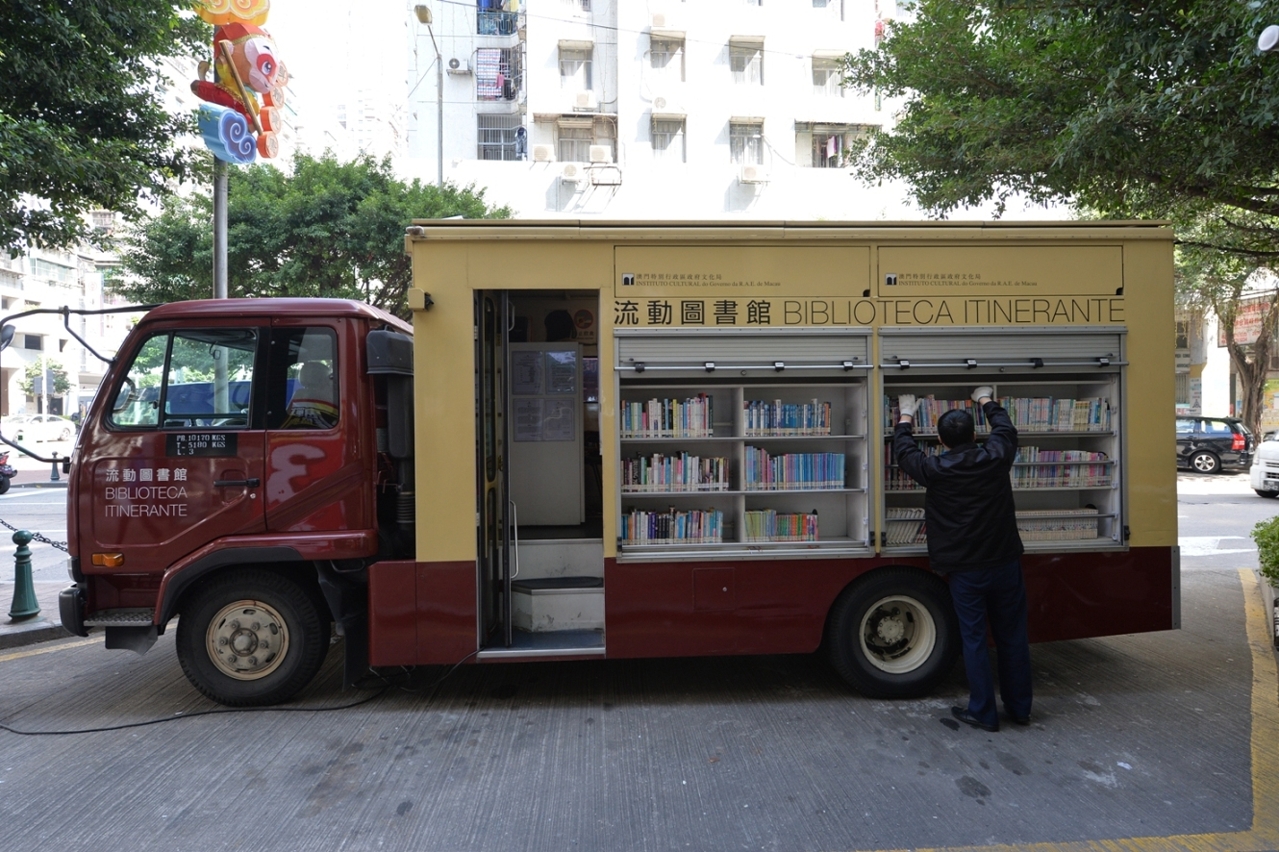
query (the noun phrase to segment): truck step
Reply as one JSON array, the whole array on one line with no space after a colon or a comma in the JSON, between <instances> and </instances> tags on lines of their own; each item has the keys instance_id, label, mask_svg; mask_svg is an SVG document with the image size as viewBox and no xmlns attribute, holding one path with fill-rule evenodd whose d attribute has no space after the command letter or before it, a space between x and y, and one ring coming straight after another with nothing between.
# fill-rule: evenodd
<instances>
[{"instance_id":1,"label":"truck step","mask_svg":"<svg viewBox=\"0 0 1279 852\"><path fill-rule=\"evenodd\" d=\"M85 627L150 626L154 618L154 608L122 608L99 611L88 616L84 622Z\"/></svg>"},{"instance_id":2,"label":"truck step","mask_svg":"<svg viewBox=\"0 0 1279 852\"><path fill-rule=\"evenodd\" d=\"M516 629L535 633L571 630L602 630L604 626L604 597L603 578L586 576L551 577L519 579L512 582L513 624Z\"/></svg>"}]
</instances>

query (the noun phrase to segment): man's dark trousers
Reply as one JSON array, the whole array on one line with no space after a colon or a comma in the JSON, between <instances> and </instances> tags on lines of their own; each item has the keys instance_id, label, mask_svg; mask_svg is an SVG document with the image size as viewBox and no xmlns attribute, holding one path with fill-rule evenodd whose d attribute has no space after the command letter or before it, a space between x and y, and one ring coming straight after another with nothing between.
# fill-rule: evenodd
<instances>
[{"instance_id":1,"label":"man's dark trousers","mask_svg":"<svg viewBox=\"0 0 1279 852\"><path fill-rule=\"evenodd\" d=\"M986 636L987 619L996 644L999 673L1000 695L1006 711L1012 718L1027 719L1031 712L1032 676L1027 641L1027 599L1019 558L996 568L952 571L949 575L950 590L960 625L965 665L970 689L969 712L985 725L996 726L998 721L993 674L991 668Z\"/></svg>"}]
</instances>

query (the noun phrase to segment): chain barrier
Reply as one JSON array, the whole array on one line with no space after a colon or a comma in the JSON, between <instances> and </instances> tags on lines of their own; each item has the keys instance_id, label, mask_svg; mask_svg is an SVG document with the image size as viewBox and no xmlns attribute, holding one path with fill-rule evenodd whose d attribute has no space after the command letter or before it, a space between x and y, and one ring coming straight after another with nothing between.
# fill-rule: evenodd
<instances>
[{"instance_id":1,"label":"chain barrier","mask_svg":"<svg viewBox=\"0 0 1279 852\"><path fill-rule=\"evenodd\" d=\"M42 534L37 532L32 532L33 541L47 544L64 552L68 552L67 542L64 541L60 542L51 540ZM1 519L0 520L0 525L16 533L20 528L15 527Z\"/></svg>"}]
</instances>

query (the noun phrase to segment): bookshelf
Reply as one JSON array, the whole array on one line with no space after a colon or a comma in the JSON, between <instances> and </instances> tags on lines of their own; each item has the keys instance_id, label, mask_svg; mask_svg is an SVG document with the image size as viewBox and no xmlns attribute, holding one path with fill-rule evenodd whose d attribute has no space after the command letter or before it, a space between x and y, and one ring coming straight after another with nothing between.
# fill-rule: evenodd
<instances>
[{"instance_id":1,"label":"bookshelf","mask_svg":"<svg viewBox=\"0 0 1279 852\"><path fill-rule=\"evenodd\" d=\"M799 549L814 555L870 552L868 457L868 381L856 373L829 380L808 379L778 380L623 379L619 388L618 471L619 550L623 558L668 557L674 552L711 555L774 553Z\"/></svg>"},{"instance_id":2,"label":"bookshelf","mask_svg":"<svg viewBox=\"0 0 1279 852\"><path fill-rule=\"evenodd\" d=\"M1019 453L1010 473L1021 539L1029 552L1040 549L1119 547L1123 545L1120 371L1116 369L1086 372L1059 372L1035 375L1027 368L1022 375L965 374L961 380L953 374L886 375L880 404L884 446L881 474L884 510L881 542L885 552L926 552L927 533L923 521L924 489L906 476L894 462L891 446L893 426L898 419L895 401L900 393L911 393L923 400L915 432L916 442L927 454L941 453L935 421L946 410L965 407L975 415L978 443L989 427L968 394L982 383L993 387L996 400L1007 409L1019 433Z\"/></svg>"}]
</instances>

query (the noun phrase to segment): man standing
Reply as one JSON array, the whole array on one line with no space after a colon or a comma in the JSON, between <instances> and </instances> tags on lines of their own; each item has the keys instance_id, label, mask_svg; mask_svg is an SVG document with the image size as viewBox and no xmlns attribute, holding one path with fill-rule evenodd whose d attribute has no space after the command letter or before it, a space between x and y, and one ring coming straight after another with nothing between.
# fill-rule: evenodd
<instances>
[{"instance_id":1,"label":"man standing","mask_svg":"<svg viewBox=\"0 0 1279 852\"><path fill-rule=\"evenodd\" d=\"M1020 559L1024 551L1017 528L1009 473L1017 451L1017 433L1006 411L992 399L993 389L983 386L973 391L972 399L980 406L991 429L983 446L976 445L973 416L965 409L949 410L938 419L938 436L945 451L941 456L926 456L912 438L917 398L906 393L898 397L900 420L894 431L893 450L898 466L925 488L925 525L931 568L948 576L953 603L959 621L970 696L967 708L953 707L951 712L960 722L992 732L1000 730L986 636L988 622L997 650L1000 695L1007 715L1015 724L1028 725L1032 700L1031 672L1027 628L1027 601Z\"/></svg>"}]
</instances>

